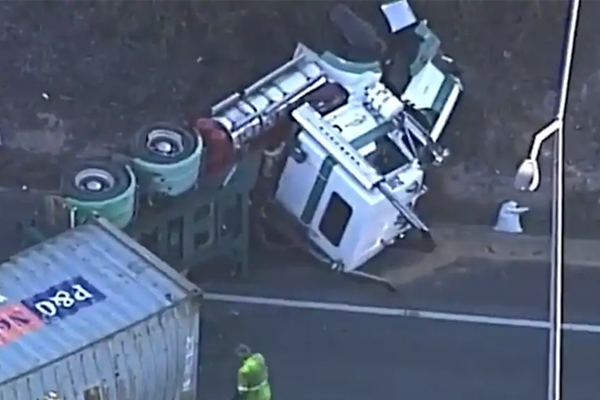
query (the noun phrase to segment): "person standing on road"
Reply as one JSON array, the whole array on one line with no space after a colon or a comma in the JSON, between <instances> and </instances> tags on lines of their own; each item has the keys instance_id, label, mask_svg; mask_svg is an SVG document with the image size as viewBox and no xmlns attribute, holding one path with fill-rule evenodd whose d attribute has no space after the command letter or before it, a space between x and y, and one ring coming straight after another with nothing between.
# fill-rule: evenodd
<instances>
[{"instance_id":1,"label":"person standing on road","mask_svg":"<svg viewBox=\"0 0 600 400\"><path fill-rule=\"evenodd\" d=\"M242 364L238 371L237 384L236 399L241 400L271 400L271 391L268 379L268 370L264 356L259 353L253 353L248 346L241 345L236 349L236 353L242 360Z\"/></svg>"}]
</instances>

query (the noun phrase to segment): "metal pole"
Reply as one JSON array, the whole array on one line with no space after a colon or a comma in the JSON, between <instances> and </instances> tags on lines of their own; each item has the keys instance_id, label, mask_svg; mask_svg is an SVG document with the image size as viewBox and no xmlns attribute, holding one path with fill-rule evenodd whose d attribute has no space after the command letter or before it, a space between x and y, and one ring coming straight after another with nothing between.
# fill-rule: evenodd
<instances>
[{"instance_id":1,"label":"metal pole","mask_svg":"<svg viewBox=\"0 0 600 400\"><path fill-rule=\"evenodd\" d=\"M551 271L550 304L550 334L548 360L548 400L561 400L562 352L563 296L564 238L564 164L565 160L564 141L564 132L565 118L573 55L580 5L580 0L572 0L570 6L562 68L556 118L560 123L555 139L554 148L553 188L552 199L552 248Z\"/></svg>"},{"instance_id":2,"label":"metal pole","mask_svg":"<svg viewBox=\"0 0 600 400\"><path fill-rule=\"evenodd\" d=\"M562 326L563 278L563 239L564 229L563 225L564 197L564 172L563 165L564 142L563 127L561 126L556 133L553 177L552 210L552 237L551 244L552 248L549 315L550 325L548 360L548 400L560 400L561 396L562 350Z\"/></svg>"}]
</instances>

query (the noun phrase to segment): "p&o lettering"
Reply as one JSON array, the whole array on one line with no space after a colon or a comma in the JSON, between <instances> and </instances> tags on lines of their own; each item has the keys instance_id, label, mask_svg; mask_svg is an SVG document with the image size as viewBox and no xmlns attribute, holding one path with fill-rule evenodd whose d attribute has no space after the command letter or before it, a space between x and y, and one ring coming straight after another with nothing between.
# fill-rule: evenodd
<instances>
[{"instance_id":1,"label":"p&o lettering","mask_svg":"<svg viewBox=\"0 0 600 400\"><path fill-rule=\"evenodd\" d=\"M21 300L21 304L33 313L38 318L47 323L51 323L55 318L60 319L73 315L82 308L90 306L99 302L105 300L106 296L90 283L80 276L78 276L60 283L47 289L45 292L38 293L27 299Z\"/></svg>"},{"instance_id":2,"label":"p&o lettering","mask_svg":"<svg viewBox=\"0 0 600 400\"><path fill-rule=\"evenodd\" d=\"M72 291L71 293L65 290L58 290L55 295L46 300L36 302L35 307L37 311L46 316L51 317L55 316L61 308L66 309L70 309L78 302L80 302L93 299L94 296L86 289L81 285L77 284L72 286Z\"/></svg>"},{"instance_id":3,"label":"p&o lettering","mask_svg":"<svg viewBox=\"0 0 600 400\"><path fill-rule=\"evenodd\" d=\"M73 286L74 291L73 295L74 299L79 302L91 299L94 297L90 292L81 285L77 284Z\"/></svg>"}]
</instances>

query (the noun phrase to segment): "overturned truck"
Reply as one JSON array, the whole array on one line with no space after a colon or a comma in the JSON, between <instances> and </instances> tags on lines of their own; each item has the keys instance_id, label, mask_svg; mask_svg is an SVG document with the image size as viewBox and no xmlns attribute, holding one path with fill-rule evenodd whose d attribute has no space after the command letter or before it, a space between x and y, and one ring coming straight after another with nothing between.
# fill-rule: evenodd
<instances>
[{"instance_id":1,"label":"overturned truck","mask_svg":"<svg viewBox=\"0 0 600 400\"><path fill-rule=\"evenodd\" d=\"M38 234L44 224L75 226L98 214L108 219L181 271L220 255L230 255L241 269L246 268L250 214L339 271L355 272L370 259L411 232L418 232L429 249L434 245L426 223L415 208L419 198L426 193L425 176L428 167L440 165L450 153L440 142L464 89L455 62L441 51L439 38L429 29L426 20L418 20L406 0L381 5L381 14L389 30L382 39L373 28L345 6L333 6L330 18L348 44L344 51L335 49L319 52L299 43L290 61L245 88L213 106L210 115L199 116L188 124L156 123L142 127L134 136L129 150L107 160L78 160L63 174L63 189L45 202L52 205L35 224Z\"/></svg>"}]
</instances>

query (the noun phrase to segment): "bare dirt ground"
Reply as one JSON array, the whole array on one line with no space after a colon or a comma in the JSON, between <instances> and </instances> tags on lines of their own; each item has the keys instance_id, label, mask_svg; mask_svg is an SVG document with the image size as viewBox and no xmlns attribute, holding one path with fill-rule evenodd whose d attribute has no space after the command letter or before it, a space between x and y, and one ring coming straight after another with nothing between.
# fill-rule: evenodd
<instances>
[{"instance_id":1,"label":"bare dirt ground","mask_svg":"<svg viewBox=\"0 0 600 400\"><path fill-rule=\"evenodd\" d=\"M2 99L0 131L4 146L0 147L0 185L15 186L25 183L35 187L55 188L58 168L64 157L118 150L141 123L156 120L180 120L204 113L208 105L272 69L290 55L297 40L327 48L337 44L325 20L329 2L226 1L193 2L181 1L41 2L0 2L0 83ZM443 192L448 201L440 202L438 196L430 196L427 206L442 215L459 215L462 222L478 222L492 211L489 206L514 195L510 182L516 162L527 149L530 133L541 126L553 113L567 1L420 1L414 6L439 34L447 51L463 66L466 92L446 139L454 154L446 169L434 173L431 190ZM568 154L569 187L577 203L571 219L595 219L600 187L597 157L599 151L597 106L600 102L600 39L595 20L600 11L600 2L584 2L569 109ZM351 2L352 8L368 19L378 10L372 1ZM547 183L538 195L521 200L541 209L547 202ZM480 213L447 213L465 202L482 209Z\"/></svg>"}]
</instances>

